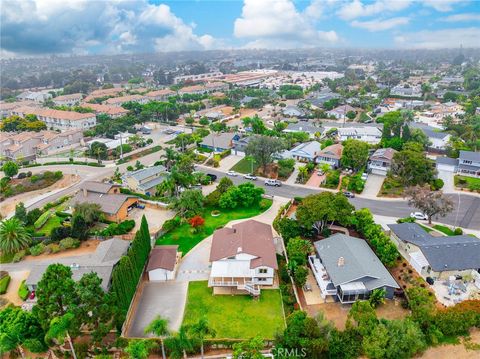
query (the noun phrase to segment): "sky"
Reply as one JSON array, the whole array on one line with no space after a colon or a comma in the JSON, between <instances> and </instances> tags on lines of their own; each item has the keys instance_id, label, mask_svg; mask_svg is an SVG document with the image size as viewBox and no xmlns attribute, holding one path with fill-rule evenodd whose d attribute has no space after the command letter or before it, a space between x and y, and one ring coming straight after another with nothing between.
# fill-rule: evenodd
<instances>
[{"instance_id":1,"label":"sky","mask_svg":"<svg viewBox=\"0 0 480 359\"><path fill-rule=\"evenodd\" d=\"M282 49L320 47L363 48L426 48L430 49L466 47L480 47L480 0L221 0L31 0L0 0L0 53L2 57L59 54L104 54L244 48Z\"/></svg>"}]
</instances>

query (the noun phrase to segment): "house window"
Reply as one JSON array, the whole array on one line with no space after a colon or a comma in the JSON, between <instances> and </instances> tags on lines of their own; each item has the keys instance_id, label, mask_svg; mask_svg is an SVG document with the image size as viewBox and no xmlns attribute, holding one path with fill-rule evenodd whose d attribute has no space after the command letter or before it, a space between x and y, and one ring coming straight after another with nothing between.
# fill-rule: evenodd
<instances>
[{"instance_id":1,"label":"house window","mask_svg":"<svg viewBox=\"0 0 480 359\"><path fill-rule=\"evenodd\" d=\"M262 269L259 269L259 273L262 274L267 274L268 270L264 268L260 268Z\"/></svg>"},{"instance_id":2,"label":"house window","mask_svg":"<svg viewBox=\"0 0 480 359\"><path fill-rule=\"evenodd\" d=\"M262 282L260 281L265 281L268 279L266 278L257 278L257 281Z\"/></svg>"}]
</instances>

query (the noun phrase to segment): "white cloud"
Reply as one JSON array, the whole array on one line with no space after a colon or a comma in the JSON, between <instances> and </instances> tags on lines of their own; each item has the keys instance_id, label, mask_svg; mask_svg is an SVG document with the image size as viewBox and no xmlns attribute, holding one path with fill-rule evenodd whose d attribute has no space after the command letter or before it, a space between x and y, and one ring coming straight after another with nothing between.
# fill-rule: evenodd
<instances>
[{"instance_id":1,"label":"white cloud","mask_svg":"<svg viewBox=\"0 0 480 359\"><path fill-rule=\"evenodd\" d=\"M298 11L292 1L288 0L245 0L241 16L235 20L234 27L234 35L238 38L252 40L245 46L252 48L292 48L312 46L321 46L327 44L337 43L339 38L335 31L320 31L315 28L314 20L321 16L321 3L314 0L308 8L302 13Z\"/></svg>"},{"instance_id":2,"label":"white cloud","mask_svg":"<svg viewBox=\"0 0 480 359\"><path fill-rule=\"evenodd\" d=\"M429 31L423 31L408 33L404 33L395 37L394 39L397 46L405 48L421 48L430 49L453 48L457 48L461 45L464 47L472 47L476 48L480 47L480 43L478 39L480 38L480 28L472 27L468 28L449 29Z\"/></svg>"},{"instance_id":3,"label":"white cloud","mask_svg":"<svg viewBox=\"0 0 480 359\"><path fill-rule=\"evenodd\" d=\"M1 50L22 54L63 53L88 53L92 47L101 48L108 52L163 51L201 49L209 49L217 45L216 39L207 34L199 35L194 32L194 26L186 23L172 12L169 6L162 4L157 5L149 4L148 0L138 0L134 1L124 0L97 1L83 0L24 0L20 1L4 0L2 5L0 16Z\"/></svg>"},{"instance_id":4,"label":"white cloud","mask_svg":"<svg viewBox=\"0 0 480 359\"><path fill-rule=\"evenodd\" d=\"M389 12L395 12L400 11L409 7L412 2L411 0L378 0L374 2L369 4L365 4L359 0L354 0L345 4L337 11L337 15L341 18L345 20L352 20L356 18L365 17L381 14Z\"/></svg>"},{"instance_id":5,"label":"white cloud","mask_svg":"<svg viewBox=\"0 0 480 359\"><path fill-rule=\"evenodd\" d=\"M463 14L458 14L447 16L443 18L441 18L441 21L448 22L453 22L472 21L480 21L480 14L478 13L461 13Z\"/></svg>"},{"instance_id":6,"label":"white cloud","mask_svg":"<svg viewBox=\"0 0 480 359\"><path fill-rule=\"evenodd\" d=\"M383 20L361 21L355 20L351 22L351 26L365 29L372 32L388 30L398 26L408 24L410 19L406 17L397 17Z\"/></svg>"},{"instance_id":7,"label":"white cloud","mask_svg":"<svg viewBox=\"0 0 480 359\"><path fill-rule=\"evenodd\" d=\"M466 2L466 0L422 0L421 2L424 6L428 6L440 12L446 12L451 11L454 9L453 5L455 5Z\"/></svg>"}]
</instances>

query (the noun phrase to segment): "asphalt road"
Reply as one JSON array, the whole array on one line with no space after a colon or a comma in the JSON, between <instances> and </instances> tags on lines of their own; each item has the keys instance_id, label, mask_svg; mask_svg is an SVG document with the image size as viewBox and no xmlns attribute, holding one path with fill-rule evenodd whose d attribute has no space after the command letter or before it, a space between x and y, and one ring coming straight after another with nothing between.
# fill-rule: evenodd
<instances>
[{"instance_id":1,"label":"asphalt road","mask_svg":"<svg viewBox=\"0 0 480 359\"><path fill-rule=\"evenodd\" d=\"M480 196L457 194L449 194L454 203L454 210L445 217L434 218L434 221L461 227L480 230ZM399 200L376 200L357 197L349 200L357 209L364 208L369 208L372 213L379 215L398 218L407 217L414 209L408 205L407 201ZM275 196L279 196L288 198L299 197L304 197L311 194L322 192L322 190L289 185L284 184L280 187L265 186L262 180L258 179L254 183L265 188L266 194ZM226 176L225 173L208 168L198 167L202 172L218 175L217 181ZM236 177L228 177L236 184L248 181L240 174Z\"/></svg>"}]
</instances>

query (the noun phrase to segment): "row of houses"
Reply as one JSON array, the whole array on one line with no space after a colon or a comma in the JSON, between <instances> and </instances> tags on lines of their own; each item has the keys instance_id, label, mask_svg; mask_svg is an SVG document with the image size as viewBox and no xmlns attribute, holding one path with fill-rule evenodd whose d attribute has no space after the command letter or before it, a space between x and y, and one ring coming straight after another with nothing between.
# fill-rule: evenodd
<instances>
[{"instance_id":1,"label":"row of houses","mask_svg":"<svg viewBox=\"0 0 480 359\"><path fill-rule=\"evenodd\" d=\"M80 130L72 130L59 133L54 131L26 132L16 133L0 132L0 158L8 160L17 160L21 159L26 161L34 159L37 155L50 155L63 150L80 146L83 140L83 132Z\"/></svg>"},{"instance_id":2,"label":"row of houses","mask_svg":"<svg viewBox=\"0 0 480 359\"><path fill-rule=\"evenodd\" d=\"M467 151L461 150L458 158L437 157L436 162L436 166L438 170L455 173L467 176L480 178L480 152Z\"/></svg>"}]
</instances>

